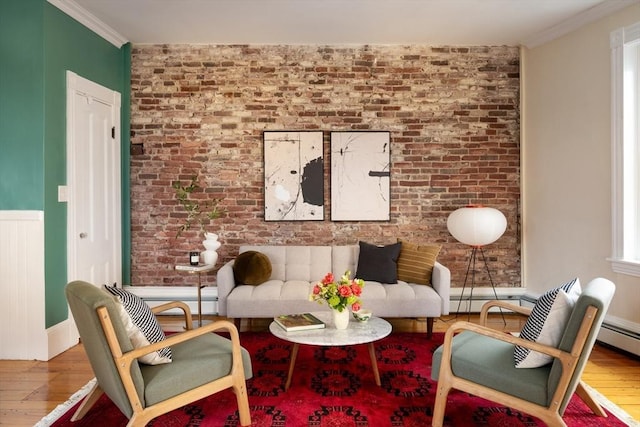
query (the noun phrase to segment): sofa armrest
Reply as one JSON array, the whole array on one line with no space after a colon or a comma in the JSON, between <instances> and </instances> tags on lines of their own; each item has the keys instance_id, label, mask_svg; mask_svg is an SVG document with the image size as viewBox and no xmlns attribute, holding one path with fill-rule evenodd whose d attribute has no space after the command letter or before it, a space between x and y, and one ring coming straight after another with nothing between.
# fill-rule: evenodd
<instances>
[{"instance_id":1,"label":"sofa armrest","mask_svg":"<svg viewBox=\"0 0 640 427\"><path fill-rule=\"evenodd\" d=\"M450 306L450 287L451 277L450 270L446 267L438 262L436 262L433 269L431 282L434 289L440 296L442 299L442 314L444 315L449 314Z\"/></svg>"},{"instance_id":2,"label":"sofa armrest","mask_svg":"<svg viewBox=\"0 0 640 427\"><path fill-rule=\"evenodd\" d=\"M235 281L233 269L234 260L229 261L220 268L217 273L218 310L218 314L222 316L227 316L227 297L231 292L235 286Z\"/></svg>"}]
</instances>

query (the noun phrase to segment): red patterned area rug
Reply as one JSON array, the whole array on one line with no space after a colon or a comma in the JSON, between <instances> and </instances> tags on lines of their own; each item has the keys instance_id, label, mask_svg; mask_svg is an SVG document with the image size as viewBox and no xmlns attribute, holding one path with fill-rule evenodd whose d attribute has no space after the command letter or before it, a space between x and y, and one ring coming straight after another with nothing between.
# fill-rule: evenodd
<instances>
[{"instance_id":1,"label":"red patterned area rug","mask_svg":"<svg viewBox=\"0 0 640 427\"><path fill-rule=\"evenodd\" d=\"M430 378L432 354L443 340L443 334L437 334L429 341L423 333L395 333L375 344L382 386L375 385L367 346L333 347L315 347L301 345L291 385L288 391L284 390L292 344L283 341L266 332L241 334L241 343L252 355L254 377L247 381L248 392L253 426L314 426L345 426L362 427L385 426L430 426L436 385ZM541 421L530 416L473 396L454 390L450 393L446 411L445 426L544 426ZM234 393L224 391L154 419L149 426L238 426L239 422ZM62 415L55 421L44 419L40 425L67 426L126 426L127 420L104 394L99 401L82 420L71 423L70 418L79 404L79 395L74 406L65 408ZM563 416L568 426L623 426L627 425L608 411L609 418L596 417L575 395Z\"/></svg>"}]
</instances>

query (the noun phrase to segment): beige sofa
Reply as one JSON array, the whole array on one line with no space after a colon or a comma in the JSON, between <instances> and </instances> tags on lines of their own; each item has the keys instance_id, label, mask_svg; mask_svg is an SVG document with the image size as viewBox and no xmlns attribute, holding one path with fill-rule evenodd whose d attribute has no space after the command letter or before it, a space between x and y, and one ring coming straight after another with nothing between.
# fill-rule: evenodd
<instances>
[{"instance_id":1,"label":"beige sofa","mask_svg":"<svg viewBox=\"0 0 640 427\"><path fill-rule=\"evenodd\" d=\"M309 296L315 283L320 280L330 271L338 278L346 271L351 271L353 276L358 268L359 245L339 246L254 246L246 245L240 247L239 252L256 251L263 253L269 258L272 268L271 278L258 286L246 285L236 285L233 270L234 260L229 261L218 270L217 277L218 301L218 311L220 315L235 319L238 325L241 318L270 318L281 314L328 310L326 304L309 301ZM386 318L427 318L427 333L431 336L434 319L449 313L450 281L450 270L436 261L432 273L431 286L399 281L393 284L366 281L361 298L363 307L371 310L375 316Z\"/></svg>"}]
</instances>

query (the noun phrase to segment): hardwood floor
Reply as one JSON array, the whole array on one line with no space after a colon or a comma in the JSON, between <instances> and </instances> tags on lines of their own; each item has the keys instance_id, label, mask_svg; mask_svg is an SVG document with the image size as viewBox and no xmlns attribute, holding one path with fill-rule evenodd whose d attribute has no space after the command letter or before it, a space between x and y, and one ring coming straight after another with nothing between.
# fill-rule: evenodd
<instances>
[{"instance_id":1,"label":"hardwood floor","mask_svg":"<svg viewBox=\"0 0 640 427\"><path fill-rule=\"evenodd\" d=\"M83 386L94 376L84 353L82 345L78 345L47 362L31 361L14 361L0 360L0 425L15 426L32 426ZM584 381L597 390L636 419L640 421L640 360L602 345L595 346L583 376ZM491 315L490 322L492 327L511 331L519 330L524 323L520 317L513 315L506 315L507 323L505 328L500 315ZM425 321L391 319L395 331L426 332ZM269 320L255 320L250 322L243 322L242 330L266 330ZM456 318L447 316L435 322L434 330L443 333ZM177 326L175 320L170 317L160 317L162 326L170 329ZM477 320L477 316L471 315L471 321ZM461 318L466 321L466 315Z\"/></svg>"}]
</instances>

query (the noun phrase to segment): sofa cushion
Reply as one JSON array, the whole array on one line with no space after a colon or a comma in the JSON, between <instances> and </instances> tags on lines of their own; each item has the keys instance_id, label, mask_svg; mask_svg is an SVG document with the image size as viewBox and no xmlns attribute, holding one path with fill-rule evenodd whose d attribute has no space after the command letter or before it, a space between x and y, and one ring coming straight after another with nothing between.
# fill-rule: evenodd
<instances>
[{"instance_id":1,"label":"sofa cushion","mask_svg":"<svg viewBox=\"0 0 640 427\"><path fill-rule=\"evenodd\" d=\"M397 264L397 270L398 280L416 284L431 285L431 277L434 265L441 246L436 244L424 245L419 245L405 241L397 240L402 244Z\"/></svg>"},{"instance_id":2,"label":"sofa cushion","mask_svg":"<svg viewBox=\"0 0 640 427\"><path fill-rule=\"evenodd\" d=\"M280 246L276 245L271 246L267 245L241 245L238 253L243 253L247 251L258 251L268 256L272 267L272 272L269 280L281 280L285 281L294 280L318 281L332 269L332 246L292 246L284 245Z\"/></svg>"},{"instance_id":3,"label":"sofa cushion","mask_svg":"<svg viewBox=\"0 0 640 427\"><path fill-rule=\"evenodd\" d=\"M402 244L398 243L385 246L378 246L360 241L359 243L360 249L359 253L357 271L355 277L367 281L376 281L382 283L397 283L397 262L400 252Z\"/></svg>"},{"instance_id":4,"label":"sofa cushion","mask_svg":"<svg viewBox=\"0 0 640 427\"><path fill-rule=\"evenodd\" d=\"M272 271L272 266L268 257L263 253L256 251L247 251L238 255L234 262L233 269L235 281L239 284L254 285L258 285L265 282L270 278Z\"/></svg>"},{"instance_id":5,"label":"sofa cushion","mask_svg":"<svg viewBox=\"0 0 640 427\"><path fill-rule=\"evenodd\" d=\"M581 292L580 283L577 277L561 286L548 291L539 298L535 305L520 334L521 338L558 348L565 328L575 304ZM517 345L514 350L514 359L516 368L535 368L543 366L553 361L553 357Z\"/></svg>"},{"instance_id":6,"label":"sofa cushion","mask_svg":"<svg viewBox=\"0 0 640 427\"><path fill-rule=\"evenodd\" d=\"M165 336L156 317L153 313L148 305L138 296L120 288L105 285L104 289L111 294L115 296L118 303L116 308L119 312L122 321L134 348L139 348L154 343L160 342L165 340ZM152 365L168 363L172 362L172 353L170 347L165 347L156 352L144 355L137 360L143 363Z\"/></svg>"}]
</instances>

